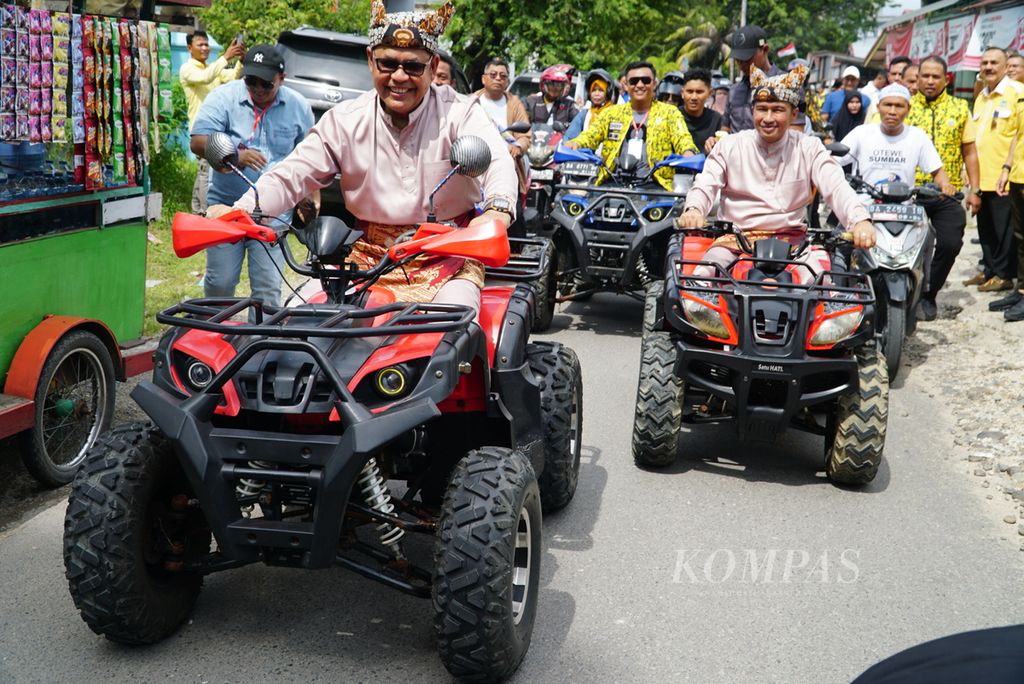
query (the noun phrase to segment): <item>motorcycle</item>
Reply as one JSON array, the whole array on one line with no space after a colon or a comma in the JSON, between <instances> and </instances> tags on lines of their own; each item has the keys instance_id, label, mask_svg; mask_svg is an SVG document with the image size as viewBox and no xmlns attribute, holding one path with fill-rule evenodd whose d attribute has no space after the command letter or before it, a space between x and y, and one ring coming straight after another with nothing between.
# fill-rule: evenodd
<instances>
[{"instance_id":1,"label":"motorcycle","mask_svg":"<svg viewBox=\"0 0 1024 684\"><path fill-rule=\"evenodd\" d=\"M553 158L555 150L561 140L566 127L562 122L556 122L552 124L536 122L531 127L531 142L525 156L529 164L529 187L524 214L527 231L536 235L549 220L557 185L560 179L558 167Z\"/></svg>"},{"instance_id":2,"label":"motorcycle","mask_svg":"<svg viewBox=\"0 0 1024 684\"><path fill-rule=\"evenodd\" d=\"M853 237L848 234L836 235L830 230L810 230L802 243L795 245L777 238L764 238L752 244L728 222L717 222L704 228L683 230L671 243L665 279L652 282L646 289L640 370L632 442L635 464L645 468L665 467L675 462L686 433L679 428L685 423L694 427L707 423L734 422L740 438L771 441L791 427L825 437L825 473L834 483L863 485L875 478L884 450L888 403L888 380L884 358L876 349L873 324L875 299L869 276L833 267L839 248ZM740 254L725 268L704 258L716 238L733 235ZM817 261L826 268L815 274L799 259L810 249L820 250ZM690 440L690 449L699 449L699 441ZM707 267L714 275L696 270Z\"/></svg>"},{"instance_id":3,"label":"motorcycle","mask_svg":"<svg viewBox=\"0 0 1024 684\"><path fill-rule=\"evenodd\" d=\"M916 203L917 198L937 198L941 193L933 186L911 187L901 182L891 182L875 186L852 174L848 179L855 191L869 196L875 201L867 206L876 229L877 242L873 248L856 250L852 256L851 267L871 277L878 300L876 328L887 364L890 381L898 374L905 338L917 328L916 309L924 288L927 269L934 246L934 237L924 208Z\"/></svg>"},{"instance_id":4,"label":"motorcycle","mask_svg":"<svg viewBox=\"0 0 1024 684\"><path fill-rule=\"evenodd\" d=\"M701 155L690 156L671 155L655 164L650 172L641 176L636 173L637 160L631 157L618 169L607 169L599 155L587 149L574 150L561 146L555 151L554 160L561 170L570 164L580 164L593 178L593 169L604 168L609 172L609 182L599 186L574 180L555 185L558 191L550 223L541 229L540 235L553 238L557 254L557 297L551 296L551 306L557 301L582 300L597 292L616 292L643 299L637 292L653 280L661 277L668 240L673 233L675 220L682 211L686 195L695 175L702 170L705 157ZM666 191L652 181L654 172L666 167L676 170L673 192Z\"/></svg>"},{"instance_id":5,"label":"motorcycle","mask_svg":"<svg viewBox=\"0 0 1024 684\"><path fill-rule=\"evenodd\" d=\"M71 596L89 628L115 642L142 645L164 640L188 620L206 575L255 563L312 570L338 565L410 595L430 599L441 660L455 677L496 682L513 674L529 648L540 593L542 513L562 509L573 498L579 473L582 417L582 379L576 353L560 344L529 342L532 289L507 282L532 278L509 267L510 244L502 223L493 221L462 229L427 220L408 239L394 243L378 264L363 271L348 259L361 234L334 217L321 217L295 232L311 256L299 264L284 238L293 228L262 225L258 197L253 215L238 210L215 220L187 214L176 214L173 225L174 251L183 258L214 245L248 239L279 245L289 267L319 283L320 288L295 305L273 306L251 298L207 298L184 301L157 315L168 327L156 351L153 381L140 383L131 394L152 421L121 426L99 437L74 481L65 517L64 558ZM396 302L394 293L374 283L420 255L477 259L504 285L483 287L479 315L466 305ZM478 177L491 163L487 142L473 136L456 139L451 148L452 170L432 195L456 173ZM237 153L227 135L212 134L205 155L213 168L237 172ZM388 481L406 481L404 496L393 497ZM410 537L427 538L431 552Z\"/></svg>"}]
</instances>

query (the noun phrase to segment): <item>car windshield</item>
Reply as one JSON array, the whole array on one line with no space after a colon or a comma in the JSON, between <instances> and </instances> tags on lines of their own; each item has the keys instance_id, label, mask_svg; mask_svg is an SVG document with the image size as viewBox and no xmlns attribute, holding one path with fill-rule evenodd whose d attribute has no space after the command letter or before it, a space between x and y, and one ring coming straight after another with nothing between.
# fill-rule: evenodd
<instances>
[{"instance_id":1,"label":"car windshield","mask_svg":"<svg viewBox=\"0 0 1024 684\"><path fill-rule=\"evenodd\" d=\"M360 91L370 90L373 86L372 80L366 60L365 48L357 45L340 45L325 41L304 39L298 44L287 42L280 44L284 56L288 78L316 82L335 87Z\"/></svg>"}]
</instances>

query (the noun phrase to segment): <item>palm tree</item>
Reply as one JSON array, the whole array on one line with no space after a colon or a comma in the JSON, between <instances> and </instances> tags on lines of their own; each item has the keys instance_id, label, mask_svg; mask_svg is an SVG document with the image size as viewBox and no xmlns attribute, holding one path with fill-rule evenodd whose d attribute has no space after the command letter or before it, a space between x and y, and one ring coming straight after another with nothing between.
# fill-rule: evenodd
<instances>
[{"instance_id":1,"label":"palm tree","mask_svg":"<svg viewBox=\"0 0 1024 684\"><path fill-rule=\"evenodd\" d=\"M730 26L728 19L709 8L692 9L678 18L679 26L666 40L667 47L666 52L681 68L685 62L692 66L712 68L725 62L728 57L729 49L725 39Z\"/></svg>"}]
</instances>

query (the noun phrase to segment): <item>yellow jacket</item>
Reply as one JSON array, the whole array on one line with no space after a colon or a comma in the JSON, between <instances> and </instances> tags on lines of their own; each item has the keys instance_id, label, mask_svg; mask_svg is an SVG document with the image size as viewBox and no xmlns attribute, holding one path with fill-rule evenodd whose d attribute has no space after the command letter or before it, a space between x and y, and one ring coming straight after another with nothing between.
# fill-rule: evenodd
<instances>
[{"instance_id":1,"label":"yellow jacket","mask_svg":"<svg viewBox=\"0 0 1024 684\"><path fill-rule=\"evenodd\" d=\"M666 103L654 101L648 114L645 142L648 165L653 167L656 163L673 153L681 154L688 151L698 152L681 113L677 107ZM603 109L597 117L574 141L582 148L595 149L604 142L601 155L606 166L614 170L623 143L633 123L632 107L628 102ZM655 171L654 179L664 188L671 191L673 186L674 170L666 167ZM598 175L597 184L604 182L609 174L603 168Z\"/></svg>"}]
</instances>

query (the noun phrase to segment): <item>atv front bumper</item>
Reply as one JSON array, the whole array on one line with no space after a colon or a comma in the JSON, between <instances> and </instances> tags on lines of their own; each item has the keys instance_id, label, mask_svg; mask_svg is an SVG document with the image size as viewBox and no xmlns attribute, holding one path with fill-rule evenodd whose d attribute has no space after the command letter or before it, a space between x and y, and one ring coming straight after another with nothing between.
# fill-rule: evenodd
<instances>
[{"instance_id":1,"label":"atv front bumper","mask_svg":"<svg viewBox=\"0 0 1024 684\"><path fill-rule=\"evenodd\" d=\"M339 535L351 490L368 459L385 443L441 414L435 403L427 399L349 424L342 434L300 434L214 427L209 420L219 395L197 395L182 401L151 383L143 381L133 390L132 397L170 439L224 557L241 564L262 561L273 564L323 569L335 565ZM252 519L243 516L234 490L242 479L285 485L306 490L314 509L313 521ZM249 464L258 460L259 468Z\"/></svg>"},{"instance_id":2,"label":"atv front bumper","mask_svg":"<svg viewBox=\"0 0 1024 684\"><path fill-rule=\"evenodd\" d=\"M738 430L742 437L771 440L786 429L797 415L806 408L834 400L858 389L858 366L855 358L806 358L801 359L741 356L724 351L694 348L683 342L677 342L679 352L675 370L677 376L689 387L705 390L713 396L726 401L733 409Z\"/></svg>"}]
</instances>

